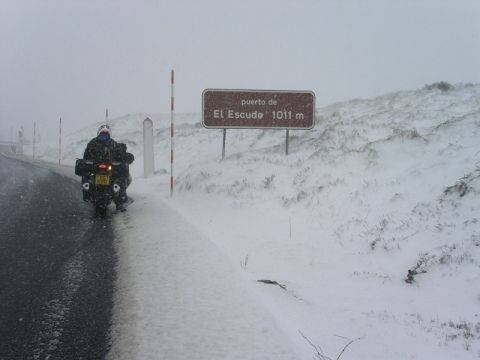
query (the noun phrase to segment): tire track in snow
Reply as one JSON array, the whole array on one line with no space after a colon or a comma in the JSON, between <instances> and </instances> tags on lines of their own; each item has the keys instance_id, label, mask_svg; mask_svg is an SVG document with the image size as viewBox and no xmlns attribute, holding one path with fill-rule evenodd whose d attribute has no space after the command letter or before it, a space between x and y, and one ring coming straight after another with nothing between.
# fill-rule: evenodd
<instances>
[{"instance_id":1,"label":"tire track in snow","mask_svg":"<svg viewBox=\"0 0 480 360\"><path fill-rule=\"evenodd\" d=\"M83 279L85 274L85 265L82 258L82 252L79 252L62 267L61 284L53 293L52 298L45 303L42 323L42 328L37 336L32 347L34 348L33 357L35 360L44 359L49 360L57 348L64 330L63 324L70 311L71 305Z\"/></svg>"}]
</instances>

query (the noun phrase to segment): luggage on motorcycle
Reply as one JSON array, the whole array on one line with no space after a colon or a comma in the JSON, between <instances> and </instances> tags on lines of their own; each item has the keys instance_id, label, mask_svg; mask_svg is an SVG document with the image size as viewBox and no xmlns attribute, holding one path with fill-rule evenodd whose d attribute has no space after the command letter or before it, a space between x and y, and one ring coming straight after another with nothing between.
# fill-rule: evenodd
<instances>
[{"instance_id":1,"label":"luggage on motorcycle","mask_svg":"<svg viewBox=\"0 0 480 360\"><path fill-rule=\"evenodd\" d=\"M128 152L127 151L127 145L123 143L116 143L114 150L113 156L113 160L115 161L124 162L127 164L129 164L133 163L134 159L134 155Z\"/></svg>"},{"instance_id":2,"label":"luggage on motorcycle","mask_svg":"<svg viewBox=\"0 0 480 360\"><path fill-rule=\"evenodd\" d=\"M129 175L129 170L128 165L124 162L115 161L113 162L112 163L112 174L114 178L123 178Z\"/></svg>"},{"instance_id":3,"label":"luggage on motorcycle","mask_svg":"<svg viewBox=\"0 0 480 360\"><path fill-rule=\"evenodd\" d=\"M79 176L86 176L91 173L92 173L94 169L93 162L91 161L86 160L82 159L78 159L76 160L75 169L75 174Z\"/></svg>"},{"instance_id":4,"label":"luggage on motorcycle","mask_svg":"<svg viewBox=\"0 0 480 360\"><path fill-rule=\"evenodd\" d=\"M133 163L134 159L134 155L132 153L126 152L125 157L125 161L128 165L129 164Z\"/></svg>"}]
</instances>

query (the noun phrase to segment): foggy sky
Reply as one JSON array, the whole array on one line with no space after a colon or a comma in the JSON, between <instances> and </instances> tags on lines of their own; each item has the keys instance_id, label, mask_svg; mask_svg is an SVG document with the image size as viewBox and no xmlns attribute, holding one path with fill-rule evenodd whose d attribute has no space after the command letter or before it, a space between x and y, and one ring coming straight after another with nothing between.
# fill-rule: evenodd
<instances>
[{"instance_id":1,"label":"foggy sky","mask_svg":"<svg viewBox=\"0 0 480 360\"><path fill-rule=\"evenodd\" d=\"M68 132L102 119L105 107L109 108L111 117L138 112L165 113L169 111L169 70L176 68L176 106L178 112L201 112L201 91L205 88L298 89L315 91L318 106L353 98L365 98L396 90L421 88L424 84L442 80L453 82L480 82L480 1L333 1L310 0L299 1L275 0L133 1L0 0L0 139L9 140L11 127L25 126L28 137L35 119L44 135L56 136L58 117L62 117Z\"/></svg>"}]
</instances>

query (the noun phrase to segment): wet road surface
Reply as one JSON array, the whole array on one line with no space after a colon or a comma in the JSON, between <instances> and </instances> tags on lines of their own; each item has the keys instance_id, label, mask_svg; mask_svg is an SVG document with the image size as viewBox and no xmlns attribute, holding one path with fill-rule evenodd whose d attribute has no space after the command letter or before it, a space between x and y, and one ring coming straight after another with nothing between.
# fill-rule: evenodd
<instances>
[{"instance_id":1,"label":"wet road surface","mask_svg":"<svg viewBox=\"0 0 480 360\"><path fill-rule=\"evenodd\" d=\"M79 183L40 167L4 157L0 153L0 359L103 359L109 349L109 332L111 320L115 261L112 224L109 219L94 219L92 207L82 202Z\"/></svg>"}]
</instances>

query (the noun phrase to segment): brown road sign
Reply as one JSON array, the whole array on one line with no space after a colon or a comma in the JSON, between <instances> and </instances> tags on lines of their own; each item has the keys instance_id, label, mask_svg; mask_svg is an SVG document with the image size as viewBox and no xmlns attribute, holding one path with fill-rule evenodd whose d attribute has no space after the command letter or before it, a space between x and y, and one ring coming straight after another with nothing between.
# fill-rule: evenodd
<instances>
[{"instance_id":1,"label":"brown road sign","mask_svg":"<svg viewBox=\"0 0 480 360\"><path fill-rule=\"evenodd\" d=\"M205 89L202 96L202 107L203 125L207 128L266 128L289 129L310 129L314 127L315 104L315 93L308 91L240 90Z\"/></svg>"}]
</instances>

